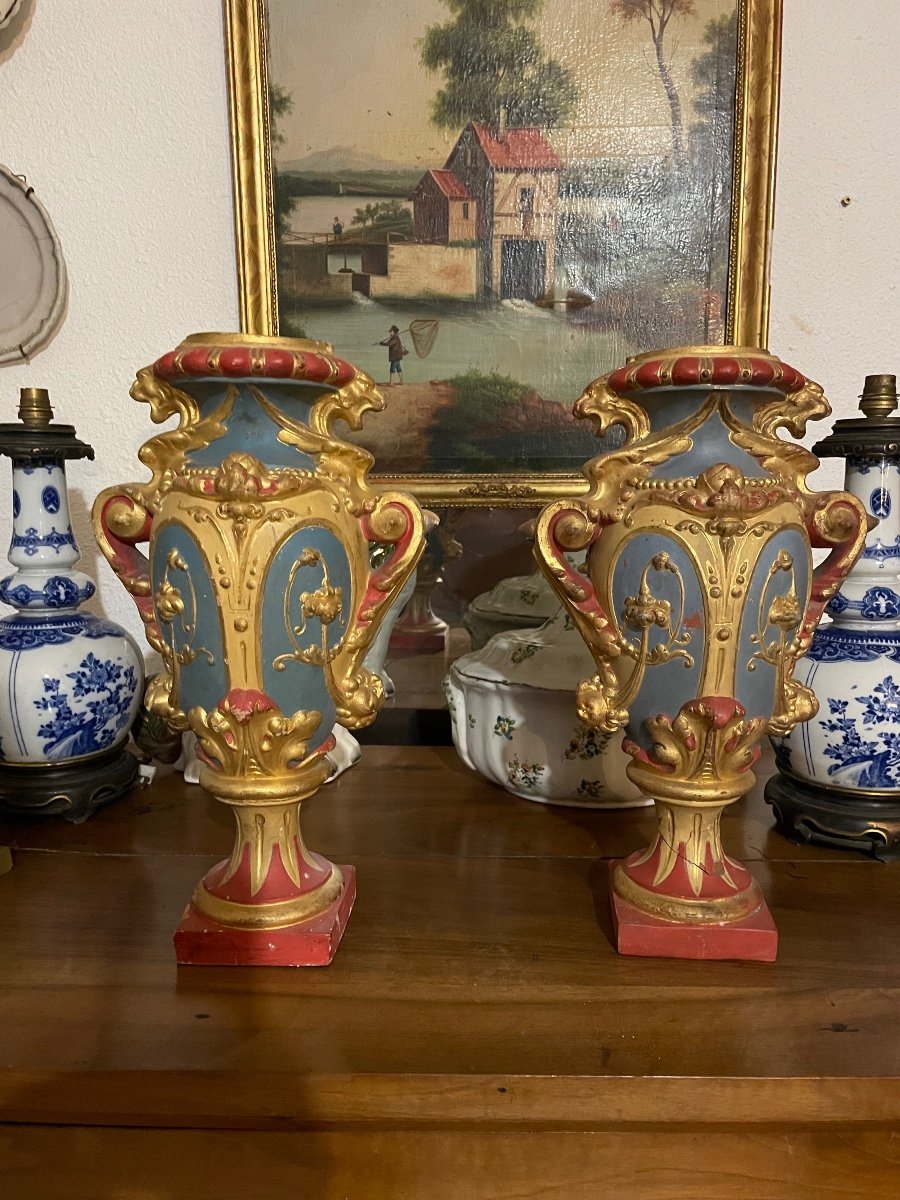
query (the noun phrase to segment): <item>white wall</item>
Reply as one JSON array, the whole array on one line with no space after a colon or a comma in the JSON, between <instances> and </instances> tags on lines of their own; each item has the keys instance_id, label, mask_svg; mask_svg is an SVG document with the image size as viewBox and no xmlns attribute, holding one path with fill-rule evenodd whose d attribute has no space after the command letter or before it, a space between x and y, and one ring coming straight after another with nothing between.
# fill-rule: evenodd
<instances>
[{"instance_id":1,"label":"white wall","mask_svg":"<svg viewBox=\"0 0 900 1200\"><path fill-rule=\"evenodd\" d=\"M775 222L771 267L772 293L769 345L774 352L821 383L838 417L854 416L864 377L874 373L900 373L900 90L897 85L897 64L900 59L900 0L784 0L783 63ZM841 485L844 464L829 459L811 479L817 487ZM824 436L830 421L815 426L810 442Z\"/></svg>"},{"instance_id":2,"label":"white wall","mask_svg":"<svg viewBox=\"0 0 900 1200\"><path fill-rule=\"evenodd\" d=\"M130 601L94 550L85 515L94 494L110 483L146 477L134 453L148 434L147 410L127 397L134 372L194 330L238 327L221 14L218 0L25 0L25 28L9 49L0 42L0 163L27 177L52 217L63 245L70 276L69 314L56 339L28 365L0 368L0 419L13 420L19 386L47 386L60 420L71 421L98 452L95 463L72 463L69 473L85 567L99 579L102 610L140 632ZM898 319L900 163L898 159L900 28L898 0L785 0L784 61L770 338L771 349L824 384L838 415L852 415L865 373L900 370ZM0 555L9 521L9 470L0 463ZM819 486L840 481L838 463L816 475Z\"/></svg>"},{"instance_id":3,"label":"white wall","mask_svg":"<svg viewBox=\"0 0 900 1200\"><path fill-rule=\"evenodd\" d=\"M68 314L54 341L27 365L0 367L0 420L14 420L20 386L47 386L58 421L74 423L79 436L94 445L96 460L70 463L68 475L83 568L97 580L100 592L92 607L127 625L144 642L136 610L94 545L87 514L95 494L111 483L148 478L135 453L152 429L146 408L127 395L136 370L175 346L188 331L238 328L228 126L221 8L217 0L25 0L25 26L15 45L0 52L0 162L32 184L60 236L69 276ZM0 563L3 567L10 517L8 458L0 460Z\"/></svg>"}]
</instances>

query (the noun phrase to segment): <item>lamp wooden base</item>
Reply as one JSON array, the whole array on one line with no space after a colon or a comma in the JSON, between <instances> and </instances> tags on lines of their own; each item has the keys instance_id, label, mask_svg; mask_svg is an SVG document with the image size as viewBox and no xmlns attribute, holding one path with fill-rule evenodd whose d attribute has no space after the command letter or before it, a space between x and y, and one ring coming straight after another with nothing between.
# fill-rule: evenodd
<instances>
[{"instance_id":1,"label":"lamp wooden base","mask_svg":"<svg viewBox=\"0 0 900 1200\"><path fill-rule=\"evenodd\" d=\"M346 883L340 894L326 910L311 919L294 925L270 929L244 929L219 923L206 916L192 904L188 905L174 936L177 962L181 965L254 966L326 966L333 960L347 924L356 896L355 867L341 864L340 869Z\"/></svg>"},{"instance_id":2,"label":"lamp wooden base","mask_svg":"<svg viewBox=\"0 0 900 1200\"><path fill-rule=\"evenodd\" d=\"M675 958L702 960L742 960L772 962L776 960L778 939L777 930L765 902L749 916L740 921L714 924L689 924L685 922L671 922L650 916L616 894L612 889L612 874L619 859L610 863L610 895L617 950L620 954L628 956Z\"/></svg>"},{"instance_id":3,"label":"lamp wooden base","mask_svg":"<svg viewBox=\"0 0 900 1200\"><path fill-rule=\"evenodd\" d=\"M865 853L884 862L900 862L900 793L868 793L846 789L816 787L783 772L770 778L765 789L765 801L773 807L778 831L792 842L814 843Z\"/></svg>"},{"instance_id":4,"label":"lamp wooden base","mask_svg":"<svg viewBox=\"0 0 900 1200\"><path fill-rule=\"evenodd\" d=\"M84 822L100 808L124 796L132 789L138 776L139 760L124 747L120 746L97 756L68 763L33 766L0 766L0 817L38 818L60 816L76 824Z\"/></svg>"}]
</instances>

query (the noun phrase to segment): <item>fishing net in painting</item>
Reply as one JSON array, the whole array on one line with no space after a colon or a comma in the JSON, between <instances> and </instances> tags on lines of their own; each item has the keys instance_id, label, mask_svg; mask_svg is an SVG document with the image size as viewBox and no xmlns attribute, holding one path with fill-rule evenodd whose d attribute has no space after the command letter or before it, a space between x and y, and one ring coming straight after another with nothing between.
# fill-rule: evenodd
<instances>
[{"instance_id":1,"label":"fishing net in painting","mask_svg":"<svg viewBox=\"0 0 900 1200\"><path fill-rule=\"evenodd\" d=\"M427 357L433 347L439 328L439 321L431 319L419 319L411 322L409 329L416 354L421 358Z\"/></svg>"}]
</instances>

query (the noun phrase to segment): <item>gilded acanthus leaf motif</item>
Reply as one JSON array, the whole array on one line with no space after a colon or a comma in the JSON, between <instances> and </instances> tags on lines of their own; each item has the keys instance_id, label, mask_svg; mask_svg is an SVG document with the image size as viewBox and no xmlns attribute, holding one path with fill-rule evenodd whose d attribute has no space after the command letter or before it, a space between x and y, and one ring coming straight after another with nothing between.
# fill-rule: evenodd
<instances>
[{"instance_id":1,"label":"gilded acanthus leaf motif","mask_svg":"<svg viewBox=\"0 0 900 1200\"><path fill-rule=\"evenodd\" d=\"M646 727L652 742L651 750L646 751L631 741L624 746L640 763L642 769L700 783L729 781L749 770L759 755L759 741L766 728L765 718L747 718L745 709L735 701L718 698L698 698L685 704L674 719L664 715L646 720Z\"/></svg>"},{"instance_id":2,"label":"gilded acanthus leaf motif","mask_svg":"<svg viewBox=\"0 0 900 1200\"><path fill-rule=\"evenodd\" d=\"M211 767L225 775L249 778L262 776L277 777L297 769L308 757L310 739L320 726L321 714L315 711L299 711L286 717L265 698L252 693L233 693L209 713L201 707L192 708L187 715L192 730L198 739L203 758Z\"/></svg>"},{"instance_id":3,"label":"gilded acanthus leaf motif","mask_svg":"<svg viewBox=\"0 0 900 1200\"><path fill-rule=\"evenodd\" d=\"M664 714L645 722L651 744L649 750L627 739L623 746L633 757L628 776L647 793L659 797L657 837L644 852L631 856L626 873L617 872L615 885L618 893L645 903L659 915L682 920L734 919L745 915L760 902L745 869L725 856L720 839L720 809L753 786L752 767L759 754L759 741L766 728L765 717L748 718L744 707L728 697L699 697L685 703L674 719ZM647 865L653 872L644 889L635 883L634 874ZM710 908L704 913L693 906L711 886ZM645 888L659 894L655 901Z\"/></svg>"}]
</instances>

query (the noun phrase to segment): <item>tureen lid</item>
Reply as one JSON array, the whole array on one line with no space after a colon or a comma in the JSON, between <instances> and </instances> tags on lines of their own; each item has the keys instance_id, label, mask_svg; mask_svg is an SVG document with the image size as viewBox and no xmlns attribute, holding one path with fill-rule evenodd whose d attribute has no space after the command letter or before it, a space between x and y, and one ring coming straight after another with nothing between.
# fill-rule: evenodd
<instances>
[{"instance_id":1,"label":"tureen lid","mask_svg":"<svg viewBox=\"0 0 900 1200\"><path fill-rule=\"evenodd\" d=\"M579 682L593 674L596 668L584 641L562 607L557 613L539 628L499 632L481 649L459 658L451 667L451 672L462 678L538 688L544 690L573 692Z\"/></svg>"},{"instance_id":2,"label":"tureen lid","mask_svg":"<svg viewBox=\"0 0 900 1200\"><path fill-rule=\"evenodd\" d=\"M525 615L533 617L544 618L554 615L559 610L559 601L548 582L540 572L531 575L513 576L501 580L490 590L474 598L469 607L470 611L498 616L516 616Z\"/></svg>"}]
</instances>

